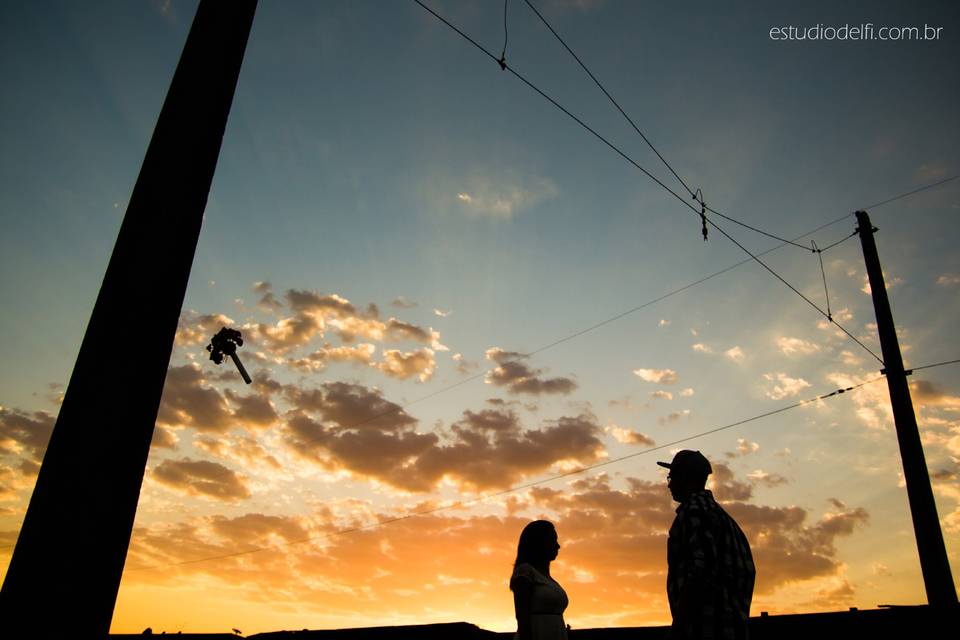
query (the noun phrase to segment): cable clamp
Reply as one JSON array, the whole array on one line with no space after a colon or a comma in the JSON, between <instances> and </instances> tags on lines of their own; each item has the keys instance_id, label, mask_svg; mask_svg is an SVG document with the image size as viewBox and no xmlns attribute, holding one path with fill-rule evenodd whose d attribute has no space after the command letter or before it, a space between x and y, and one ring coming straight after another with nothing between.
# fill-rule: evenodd
<instances>
[{"instance_id":1,"label":"cable clamp","mask_svg":"<svg viewBox=\"0 0 960 640\"><path fill-rule=\"evenodd\" d=\"M705 201L703 197L702 191L699 187L693 196L693 200L697 201L701 206L700 214L702 226L702 235L705 242L708 240L708 231L706 215L706 208Z\"/></svg>"}]
</instances>

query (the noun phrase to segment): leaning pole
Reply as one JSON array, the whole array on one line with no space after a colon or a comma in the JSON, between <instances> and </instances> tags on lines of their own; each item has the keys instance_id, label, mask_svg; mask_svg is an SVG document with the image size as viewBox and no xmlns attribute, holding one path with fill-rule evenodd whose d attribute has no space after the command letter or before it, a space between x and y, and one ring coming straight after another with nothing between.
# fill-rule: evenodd
<instances>
[{"instance_id":1,"label":"leaning pole","mask_svg":"<svg viewBox=\"0 0 960 640\"><path fill-rule=\"evenodd\" d=\"M49 442L0 595L0 635L10 638L47 637L103 638L108 634L131 534L153 431L205 208L256 6L256 0L201 0L139 173Z\"/></svg>"}]
</instances>

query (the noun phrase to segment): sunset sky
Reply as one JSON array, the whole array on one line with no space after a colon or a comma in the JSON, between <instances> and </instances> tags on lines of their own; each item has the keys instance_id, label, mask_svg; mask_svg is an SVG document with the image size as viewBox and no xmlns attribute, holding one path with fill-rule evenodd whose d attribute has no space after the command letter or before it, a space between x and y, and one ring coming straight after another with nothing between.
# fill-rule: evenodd
<instances>
[{"instance_id":1,"label":"sunset sky","mask_svg":"<svg viewBox=\"0 0 960 640\"><path fill-rule=\"evenodd\" d=\"M698 215L412 1L260 1L204 219L113 621L113 632L259 631L464 621L502 632L516 628L507 584L520 530L533 518L555 521L562 547L552 572L571 597L566 619L574 628L666 624L666 535L675 509L657 462L681 448L700 449L714 464L714 495L744 527L758 566L753 615L924 603L925 598L885 381L676 445L670 443L879 377L879 362L754 261L653 302L749 257L714 229L704 243ZM797 242L824 247L853 234L853 211L960 174L960 43L955 2L784 3L538 0L537 6L691 188L702 190L709 207L790 240L836 221ZM53 424L140 165L196 8L195 1L0 4L0 299L0 576L5 573ZM917 367L960 358L960 179L870 209L906 363ZM691 197L522 0L509 1L507 62L690 202ZM910 381L955 582L960 575L960 364L918 371ZM785 245L762 259L824 310L826 281L833 317L871 350L880 352L859 242L853 237L821 254ZM771 28L863 25L942 28L936 41L771 40ZM497 56L504 46L502 1L423 0ZM244 333L240 355L255 381L245 386L231 363L210 363L204 346L222 325ZM780 242L710 216L749 250L765 252ZM137 345L116 345L131 352L125 376L138 376ZM590 464L643 453L575 475L555 477Z\"/></svg>"}]
</instances>

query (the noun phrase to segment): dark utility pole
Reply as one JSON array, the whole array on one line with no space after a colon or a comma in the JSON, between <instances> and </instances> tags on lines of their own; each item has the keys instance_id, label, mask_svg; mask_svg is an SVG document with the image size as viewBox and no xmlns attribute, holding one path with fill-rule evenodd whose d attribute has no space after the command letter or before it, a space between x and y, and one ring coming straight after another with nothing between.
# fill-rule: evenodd
<instances>
[{"instance_id":1,"label":"dark utility pole","mask_svg":"<svg viewBox=\"0 0 960 640\"><path fill-rule=\"evenodd\" d=\"M146 463L177 326L209 192L256 6L256 0L201 1L160 114L111 256L38 477L0 595L0 636L8 638L105 638L108 633L130 539Z\"/></svg>"},{"instance_id":2,"label":"dark utility pole","mask_svg":"<svg viewBox=\"0 0 960 640\"><path fill-rule=\"evenodd\" d=\"M875 310L890 398L899 445L909 503L912 516L922 573L929 604L935 606L956 605L958 601L951 573L908 385L889 301L873 235L877 230L872 225L867 212L858 210L856 217Z\"/></svg>"}]
</instances>

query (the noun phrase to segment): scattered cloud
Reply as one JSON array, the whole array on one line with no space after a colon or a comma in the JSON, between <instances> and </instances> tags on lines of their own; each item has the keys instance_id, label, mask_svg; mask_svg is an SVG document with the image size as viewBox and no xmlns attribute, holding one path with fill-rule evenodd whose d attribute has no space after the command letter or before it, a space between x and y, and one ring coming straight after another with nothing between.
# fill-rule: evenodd
<instances>
[{"instance_id":1,"label":"scattered cloud","mask_svg":"<svg viewBox=\"0 0 960 640\"><path fill-rule=\"evenodd\" d=\"M397 296L391 301L390 305L397 308L408 309L415 308L419 305L417 302L410 300L403 296Z\"/></svg>"},{"instance_id":2,"label":"scattered cloud","mask_svg":"<svg viewBox=\"0 0 960 640\"><path fill-rule=\"evenodd\" d=\"M670 369L653 369L639 368L633 370L633 373L644 381L649 382L668 385L677 383L679 379L678 373Z\"/></svg>"},{"instance_id":3,"label":"scattered cloud","mask_svg":"<svg viewBox=\"0 0 960 640\"><path fill-rule=\"evenodd\" d=\"M683 409L685 410L674 411L665 416L658 418L658 424L663 425L679 422L682 418L688 418L691 414L690 409Z\"/></svg>"},{"instance_id":4,"label":"scattered cloud","mask_svg":"<svg viewBox=\"0 0 960 640\"><path fill-rule=\"evenodd\" d=\"M656 445L655 441L648 435L638 431L619 427L615 425L611 425L608 429L611 434L618 442L626 444L637 444L651 447Z\"/></svg>"},{"instance_id":5,"label":"scattered cloud","mask_svg":"<svg viewBox=\"0 0 960 640\"><path fill-rule=\"evenodd\" d=\"M516 414L507 407L466 412L451 426L449 437L442 439L436 433L418 434L410 424L390 429L378 429L355 423L342 429L332 429L312 419L304 412L292 414L288 420L285 438L288 448L300 456L330 470L342 470L407 491L422 492L431 490L445 479L458 485L465 491L505 488L532 474L544 472L554 465L567 461L583 464L598 460L606 452L598 436L601 430L592 416L586 415L564 417L546 422L540 429L523 429ZM367 390L367 397L379 395Z\"/></svg>"},{"instance_id":6,"label":"scattered cloud","mask_svg":"<svg viewBox=\"0 0 960 640\"><path fill-rule=\"evenodd\" d=\"M885 287L888 290L904 282L903 278L899 277L900 276L887 277L886 273L883 273ZM864 273L863 278L863 284L861 288L862 292L868 295L871 295L872 291L868 275Z\"/></svg>"},{"instance_id":7,"label":"scattered cloud","mask_svg":"<svg viewBox=\"0 0 960 640\"><path fill-rule=\"evenodd\" d=\"M692 350L699 353L711 354L714 352L713 348L703 343L696 343L691 346Z\"/></svg>"},{"instance_id":8,"label":"scattered cloud","mask_svg":"<svg viewBox=\"0 0 960 640\"><path fill-rule=\"evenodd\" d=\"M659 399L672 400L673 398L673 394L667 391L663 390L658 390L651 393L650 396L655 399Z\"/></svg>"},{"instance_id":9,"label":"scattered cloud","mask_svg":"<svg viewBox=\"0 0 960 640\"><path fill-rule=\"evenodd\" d=\"M725 453L725 457L732 458L744 456L757 452L760 448L759 444L743 438L738 438L736 450Z\"/></svg>"},{"instance_id":10,"label":"scattered cloud","mask_svg":"<svg viewBox=\"0 0 960 640\"><path fill-rule=\"evenodd\" d=\"M455 363L457 372L461 374L467 374L479 368L479 364L475 362L469 361L460 353L454 353L451 357Z\"/></svg>"},{"instance_id":11,"label":"scattered cloud","mask_svg":"<svg viewBox=\"0 0 960 640\"><path fill-rule=\"evenodd\" d=\"M746 356L742 348L738 346L735 346L723 352L727 357L738 364L743 362Z\"/></svg>"},{"instance_id":12,"label":"scattered cloud","mask_svg":"<svg viewBox=\"0 0 960 640\"><path fill-rule=\"evenodd\" d=\"M764 374L764 379L773 383L773 386L765 391L767 397L773 400L779 400L788 397L793 397L800 393L802 390L811 386L807 381L802 378L793 378L782 372Z\"/></svg>"},{"instance_id":13,"label":"scattered cloud","mask_svg":"<svg viewBox=\"0 0 960 640\"><path fill-rule=\"evenodd\" d=\"M235 501L249 498L251 494L244 477L221 464L205 460L194 460L184 458L179 460L164 460L153 469L152 476L159 483L169 488L194 496L226 501Z\"/></svg>"},{"instance_id":14,"label":"scattered cloud","mask_svg":"<svg viewBox=\"0 0 960 640\"><path fill-rule=\"evenodd\" d=\"M234 417L222 393L209 385L200 367L194 364L173 366L168 369L157 419L158 425L170 427L192 427L201 432L225 432L235 425Z\"/></svg>"},{"instance_id":15,"label":"scattered cloud","mask_svg":"<svg viewBox=\"0 0 960 640\"><path fill-rule=\"evenodd\" d=\"M452 310L445 311L434 307L433 311L434 315L439 317L444 318L448 317L453 314Z\"/></svg>"},{"instance_id":16,"label":"scattered cloud","mask_svg":"<svg viewBox=\"0 0 960 640\"><path fill-rule=\"evenodd\" d=\"M521 212L536 206L557 196L559 191L554 182L546 178L534 178L527 180L527 184L521 185L507 181L496 184L485 178L476 176L469 181L469 187L456 193L455 202L459 208L473 215L505 219L509 219Z\"/></svg>"},{"instance_id":17,"label":"scattered cloud","mask_svg":"<svg viewBox=\"0 0 960 640\"><path fill-rule=\"evenodd\" d=\"M401 379L415 377L424 383L431 378L436 368L436 363L433 350L429 348L423 348L412 352L404 352L394 349L384 351L382 361L375 366L390 377Z\"/></svg>"},{"instance_id":18,"label":"scattered cloud","mask_svg":"<svg viewBox=\"0 0 960 640\"><path fill-rule=\"evenodd\" d=\"M797 354L802 355L808 355L819 351L820 347L815 343L798 338L783 336L776 340L777 346L783 354L788 356Z\"/></svg>"},{"instance_id":19,"label":"scattered cloud","mask_svg":"<svg viewBox=\"0 0 960 640\"><path fill-rule=\"evenodd\" d=\"M527 357L522 354L503 350L494 346L486 351L486 358L497 363L497 367L486 374L485 381L496 386L506 387L509 392L516 394L529 394L533 395L550 394L569 394L578 387L573 379L564 377L548 378L541 377L543 370L532 368L522 362Z\"/></svg>"},{"instance_id":20,"label":"scattered cloud","mask_svg":"<svg viewBox=\"0 0 960 640\"><path fill-rule=\"evenodd\" d=\"M788 479L779 474L774 473L772 474L760 469L754 471L747 474L748 479L755 484L760 484L771 488L783 485L788 483Z\"/></svg>"},{"instance_id":21,"label":"scattered cloud","mask_svg":"<svg viewBox=\"0 0 960 640\"><path fill-rule=\"evenodd\" d=\"M944 274L937 277L936 284L940 286L954 286L960 284L960 275L954 274Z\"/></svg>"},{"instance_id":22,"label":"scattered cloud","mask_svg":"<svg viewBox=\"0 0 960 640\"><path fill-rule=\"evenodd\" d=\"M695 392L693 388L687 387L680 391L679 394L680 397L689 397L693 396Z\"/></svg>"},{"instance_id":23,"label":"scattered cloud","mask_svg":"<svg viewBox=\"0 0 960 640\"><path fill-rule=\"evenodd\" d=\"M665 319L660 319L658 323L658 326L662 328L662 327L666 327L670 325L672 321Z\"/></svg>"}]
</instances>

